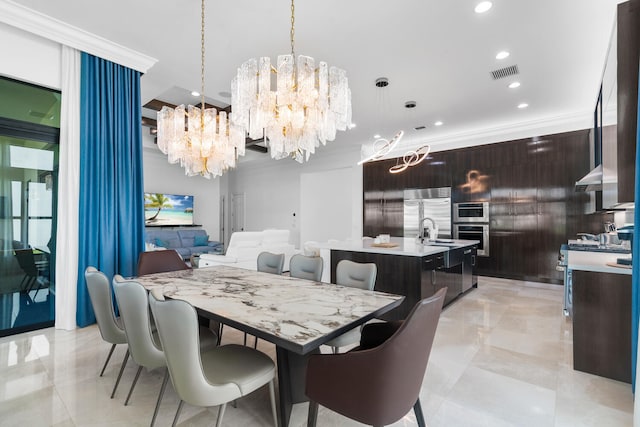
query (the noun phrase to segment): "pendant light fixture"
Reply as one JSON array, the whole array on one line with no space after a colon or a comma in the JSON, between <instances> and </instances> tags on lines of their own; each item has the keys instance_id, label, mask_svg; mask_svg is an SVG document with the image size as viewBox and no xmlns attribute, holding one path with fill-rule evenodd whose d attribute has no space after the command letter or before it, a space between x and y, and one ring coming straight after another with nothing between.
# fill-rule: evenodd
<instances>
[{"instance_id":1,"label":"pendant light fixture","mask_svg":"<svg viewBox=\"0 0 640 427\"><path fill-rule=\"evenodd\" d=\"M236 166L237 157L245 154L245 137L242 129L229 121L225 111L216 112L216 108L206 108L205 96L205 0L201 0L201 102L200 107L189 105L186 110L183 104L174 109L164 106L158 114L158 131L157 136L158 146L163 153L168 155L168 163L178 163L185 168L185 174L189 176L201 175L206 178L219 176L229 169Z\"/></svg>"},{"instance_id":2,"label":"pendant light fixture","mask_svg":"<svg viewBox=\"0 0 640 427\"><path fill-rule=\"evenodd\" d=\"M335 139L337 130L343 131L351 127L351 95L345 70L330 66L321 61L317 65L312 57L300 55L296 59L295 50L295 5L291 0L291 27L290 31L291 53L278 56L277 63L273 66L269 57L252 58L241 65L231 85L232 99L232 122L248 134L251 139L267 138L271 157L277 159L290 157L301 163L307 160L319 145ZM272 73L276 75L276 87L272 91L271 82Z\"/></svg>"}]
</instances>

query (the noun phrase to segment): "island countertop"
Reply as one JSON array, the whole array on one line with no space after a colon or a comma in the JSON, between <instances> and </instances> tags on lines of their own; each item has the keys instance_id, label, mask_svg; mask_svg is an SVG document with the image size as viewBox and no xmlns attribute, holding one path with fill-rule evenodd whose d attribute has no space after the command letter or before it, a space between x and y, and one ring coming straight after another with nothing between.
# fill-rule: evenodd
<instances>
[{"instance_id":1,"label":"island countertop","mask_svg":"<svg viewBox=\"0 0 640 427\"><path fill-rule=\"evenodd\" d=\"M365 238L353 241L333 241L318 244L316 247L320 249L337 250L397 255L422 257L444 252L451 250L479 244L478 240L461 240L441 239L423 244L416 243L415 238L395 237L390 237L390 243L397 246L389 247L377 247L373 238Z\"/></svg>"}]
</instances>

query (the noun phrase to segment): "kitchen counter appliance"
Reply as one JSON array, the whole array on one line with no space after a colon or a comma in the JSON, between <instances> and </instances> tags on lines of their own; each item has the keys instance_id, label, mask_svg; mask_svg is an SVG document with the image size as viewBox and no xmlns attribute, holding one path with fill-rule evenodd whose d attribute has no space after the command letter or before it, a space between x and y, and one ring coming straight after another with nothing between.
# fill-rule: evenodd
<instances>
[{"instance_id":1,"label":"kitchen counter appliance","mask_svg":"<svg viewBox=\"0 0 640 427\"><path fill-rule=\"evenodd\" d=\"M454 214L453 235L454 239L474 240L478 240L477 255L487 257L490 255L490 247L489 243L490 237L489 214L489 202L467 202L465 203L458 203L454 204Z\"/></svg>"}]
</instances>

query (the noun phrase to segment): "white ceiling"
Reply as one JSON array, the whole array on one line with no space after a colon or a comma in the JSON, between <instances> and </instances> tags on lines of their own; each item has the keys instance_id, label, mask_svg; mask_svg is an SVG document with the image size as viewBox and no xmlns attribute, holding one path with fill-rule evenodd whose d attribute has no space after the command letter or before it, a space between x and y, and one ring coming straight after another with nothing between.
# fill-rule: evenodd
<instances>
[{"instance_id":1,"label":"white ceiling","mask_svg":"<svg viewBox=\"0 0 640 427\"><path fill-rule=\"evenodd\" d=\"M347 70L352 93L354 130L339 133L337 140L328 145L361 144L377 133L389 138L401 129L406 130L405 144L451 140L455 136L532 126L538 123L589 117L594 107L618 0L493 0L493 8L482 16L473 12L478 0L342 0L304 1L296 2L296 53L310 56ZM110 0L15 0L15 2L155 58L159 61L142 78L143 104L154 98L176 103L197 101L179 95L200 87L200 0ZM206 98L223 105L231 101L218 94L230 90L230 83L239 65L249 58L289 53L290 2L286 0L207 1ZM520 76L493 81L490 75L491 70L518 64ZM388 77L391 83L386 89L375 88L374 81L379 76ZM511 54L506 60L495 60L496 52L507 49ZM507 84L516 79L523 84L517 89L508 89ZM408 110L403 106L409 99L417 102L416 109ZM530 105L525 109L515 108L523 101ZM445 124L437 128L432 124L441 119ZM426 125L426 130L413 131L418 125Z\"/></svg>"}]
</instances>

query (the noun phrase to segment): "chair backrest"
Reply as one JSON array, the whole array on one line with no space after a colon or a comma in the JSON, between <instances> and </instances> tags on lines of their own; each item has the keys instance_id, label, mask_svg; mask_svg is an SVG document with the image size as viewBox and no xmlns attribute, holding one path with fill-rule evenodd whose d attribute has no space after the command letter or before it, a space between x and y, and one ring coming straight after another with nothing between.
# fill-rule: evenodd
<instances>
[{"instance_id":1,"label":"chair backrest","mask_svg":"<svg viewBox=\"0 0 640 427\"><path fill-rule=\"evenodd\" d=\"M157 347L152 335L149 311L149 306L147 293L143 286L139 283L134 281L125 281L122 276L116 275L113 280L113 285L130 352L132 357L136 363L149 369L154 369L166 365L165 358L162 350Z\"/></svg>"},{"instance_id":2,"label":"chair backrest","mask_svg":"<svg viewBox=\"0 0 640 427\"><path fill-rule=\"evenodd\" d=\"M138 259L138 276L149 274L191 269L183 260L181 256L174 250L160 250L158 251L141 252Z\"/></svg>"},{"instance_id":3,"label":"chair backrest","mask_svg":"<svg viewBox=\"0 0 640 427\"><path fill-rule=\"evenodd\" d=\"M373 290L375 285L377 270L377 266L373 263L358 263L348 260L342 260L338 262L336 269L336 284L346 286L369 290Z\"/></svg>"},{"instance_id":4,"label":"chair backrest","mask_svg":"<svg viewBox=\"0 0 640 427\"><path fill-rule=\"evenodd\" d=\"M108 278L105 274L90 266L85 269L85 277L90 299L99 329L103 340L113 344L119 344L126 343L126 336L124 330L118 326L115 316L111 290Z\"/></svg>"},{"instance_id":5,"label":"chair backrest","mask_svg":"<svg viewBox=\"0 0 640 427\"><path fill-rule=\"evenodd\" d=\"M394 423L409 412L418 399L431 350L446 291L442 289L433 296L422 300L416 304L400 328L387 340L376 348L336 355L320 355L320 357L334 357L341 358L339 367L332 365L332 373L336 375L348 375L353 386L350 390L342 390L333 384L331 376L319 369L314 369L316 355L310 357L307 373L307 394L310 399L350 418L368 425L388 425Z\"/></svg>"},{"instance_id":6,"label":"chair backrest","mask_svg":"<svg viewBox=\"0 0 640 427\"><path fill-rule=\"evenodd\" d=\"M284 265L284 254L275 254L268 252L262 252L258 255L257 262L257 271L281 275L283 271Z\"/></svg>"},{"instance_id":7,"label":"chair backrest","mask_svg":"<svg viewBox=\"0 0 640 427\"><path fill-rule=\"evenodd\" d=\"M298 278L316 281L320 281L322 276L323 268L323 259L319 257L313 257L296 254L290 258L290 276Z\"/></svg>"},{"instance_id":8,"label":"chair backrest","mask_svg":"<svg viewBox=\"0 0 640 427\"><path fill-rule=\"evenodd\" d=\"M180 399L194 406L215 406L226 402L237 397L238 388L234 383L210 384L204 375L202 368L199 339L199 328L195 309L187 302L179 300L163 300L161 295L153 291L148 296L149 302L157 327L173 386ZM224 370L224 365L219 368Z\"/></svg>"},{"instance_id":9,"label":"chair backrest","mask_svg":"<svg viewBox=\"0 0 640 427\"><path fill-rule=\"evenodd\" d=\"M14 251L19 265L26 275L33 276L37 276L38 274L37 268L35 262L35 257L32 249L15 249Z\"/></svg>"}]
</instances>

